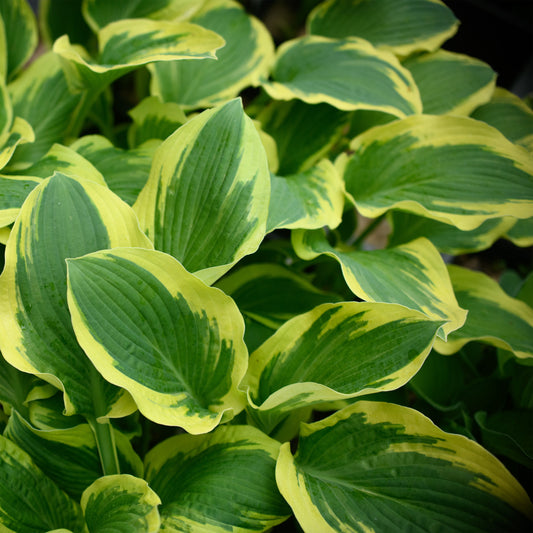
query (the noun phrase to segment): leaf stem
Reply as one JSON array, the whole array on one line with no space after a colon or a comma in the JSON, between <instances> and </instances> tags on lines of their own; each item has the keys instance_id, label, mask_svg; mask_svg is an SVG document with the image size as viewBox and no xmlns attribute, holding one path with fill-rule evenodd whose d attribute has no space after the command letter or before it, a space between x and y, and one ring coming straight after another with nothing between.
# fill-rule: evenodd
<instances>
[{"instance_id":1,"label":"leaf stem","mask_svg":"<svg viewBox=\"0 0 533 533\"><path fill-rule=\"evenodd\" d=\"M104 475L120 474L120 470L113 429L108 419L104 422L99 422L94 418L92 417L87 419L95 436L98 450L103 470Z\"/></svg>"},{"instance_id":2,"label":"leaf stem","mask_svg":"<svg viewBox=\"0 0 533 533\"><path fill-rule=\"evenodd\" d=\"M378 225L382 222L386 215L386 213L384 213L372 220L359 236L355 239L351 245L355 248L359 248L368 235L374 231Z\"/></svg>"}]
</instances>

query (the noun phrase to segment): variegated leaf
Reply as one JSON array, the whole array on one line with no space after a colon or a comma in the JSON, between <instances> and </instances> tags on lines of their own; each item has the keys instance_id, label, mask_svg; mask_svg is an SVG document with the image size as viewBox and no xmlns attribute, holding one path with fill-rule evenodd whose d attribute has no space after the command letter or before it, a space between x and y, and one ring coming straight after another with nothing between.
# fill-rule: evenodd
<instances>
[{"instance_id":1,"label":"variegated leaf","mask_svg":"<svg viewBox=\"0 0 533 533\"><path fill-rule=\"evenodd\" d=\"M4 43L6 50L0 50L0 53L5 53L7 60L6 72L4 74L8 80L12 79L15 75L31 57L38 43L38 29L34 13L27 0L5 0L0 3L0 14L3 24L5 39Z\"/></svg>"},{"instance_id":2,"label":"variegated leaf","mask_svg":"<svg viewBox=\"0 0 533 533\"><path fill-rule=\"evenodd\" d=\"M148 143L141 147L135 149L127 150L115 147L109 140L102 136L96 135L90 135L79 138L70 147L88 160L105 177L105 181L110 189L129 205L133 205L143 187L147 182L154 153L159 144L155 141Z\"/></svg>"},{"instance_id":3,"label":"variegated leaf","mask_svg":"<svg viewBox=\"0 0 533 533\"><path fill-rule=\"evenodd\" d=\"M518 358L533 358L533 309L522 301L509 297L497 283L485 274L450 264L448 268L456 296L461 306L468 310L468 315L464 326L449 336L447 342L438 341L435 347L440 353L451 354L456 352L467 343L474 340L479 340L513 352Z\"/></svg>"},{"instance_id":4,"label":"variegated leaf","mask_svg":"<svg viewBox=\"0 0 533 533\"><path fill-rule=\"evenodd\" d=\"M71 44L68 35L61 36L54 44L53 51L61 57L72 90L81 91L88 88L95 94L119 77L134 69L155 61L172 61L184 59L195 59L216 58L214 51L224 45L224 40L215 33L196 25L185 22L174 22L145 19L126 19L108 24L98 32L98 59L92 59L84 49Z\"/></svg>"},{"instance_id":5,"label":"variegated leaf","mask_svg":"<svg viewBox=\"0 0 533 533\"><path fill-rule=\"evenodd\" d=\"M201 108L216 105L236 96L246 87L252 85L259 85L261 79L267 77L274 58L274 46L271 35L262 22L246 13L241 4L233 0L206 0L190 20L194 23L213 31L222 36L226 42L225 46L217 52L217 61L156 63L150 66L152 77L151 92L167 102L174 102L186 108Z\"/></svg>"},{"instance_id":6,"label":"variegated leaf","mask_svg":"<svg viewBox=\"0 0 533 533\"><path fill-rule=\"evenodd\" d=\"M147 97L140 102L137 106L128 112L132 119L133 123L128 130L128 143L131 149L141 145L146 141L153 139L164 140L173 133L180 126L187 120L185 115L180 106L174 103L163 103L156 97Z\"/></svg>"},{"instance_id":7,"label":"variegated leaf","mask_svg":"<svg viewBox=\"0 0 533 533\"><path fill-rule=\"evenodd\" d=\"M347 192L352 195L358 210L365 216L375 218L393 207L452 224L463 230L472 230L488 219L509 216L522 219L530 216L533 205L533 159L524 149L513 144L495 129L481 122L466 117L421 115L411 117L373 128L354 139L350 148L355 152L349 158L342 156L337 165L343 166Z\"/></svg>"},{"instance_id":8,"label":"variegated leaf","mask_svg":"<svg viewBox=\"0 0 533 533\"><path fill-rule=\"evenodd\" d=\"M328 160L324 159L313 167L297 174L283 177L271 175L271 194L267 227L267 232L282 228L291 229L316 229L325 226L336 228L341 222L344 203L344 184L333 164Z\"/></svg>"},{"instance_id":9,"label":"variegated leaf","mask_svg":"<svg viewBox=\"0 0 533 533\"><path fill-rule=\"evenodd\" d=\"M207 435L195 436L182 434L163 441L148 453L146 459L146 479L162 500L161 512L162 531L198 533L208 531L215 533L231 532L242 533L249 531L262 532L285 520L290 515L290 510L278 491L274 477L275 464L280 444L251 426L224 426Z\"/></svg>"},{"instance_id":10,"label":"variegated leaf","mask_svg":"<svg viewBox=\"0 0 533 533\"><path fill-rule=\"evenodd\" d=\"M406 383L419 369L431 349L436 334L442 322L432 320L420 313L398 305L360 302L346 302L335 304L324 304L285 323L250 356L249 370L241 386L247 390L249 401L253 407L265 411L271 410L286 411L322 402L351 398L364 394L395 389Z\"/></svg>"},{"instance_id":11,"label":"variegated leaf","mask_svg":"<svg viewBox=\"0 0 533 533\"><path fill-rule=\"evenodd\" d=\"M130 0L114 0L111 3L105 0L83 0L83 13L88 23L95 32L111 23L124 19L130 19L147 18L157 20L179 20L188 18L201 7L204 0L137 0L133 2Z\"/></svg>"},{"instance_id":12,"label":"variegated leaf","mask_svg":"<svg viewBox=\"0 0 533 533\"><path fill-rule=\"evenodd\" d=\"M153 241L156 249L172 254L189 270L208 283L215 281L242 257L255 251L264 237L270 194L270 180L266 155L259 136L252 122L243 111L241 101L237 98L217 108L205 111L181 127L163 143L155 154L149 179L134 206L142 227Z\"/></svg>"},{"instance_id":13,"label":"variegated leaf","mask_svg":"<svg viewBox=\"0 0 533 533\"><path fill-rule=\"evenodd\" d=\"M423 54L408 58L401 64L411 72L420 92L424 114L439 114L468 115L477 107L488 102L493 94L495 86L496 74L489 65L477 59L465 55L441 50L431 53Z\"/></svg>"},{"instance_id":14,"label":"variegated leaf","mask_svg":"<svg viewBox=\"0 0 533 533\"><path fill-rule=\"evenodd\" d=\"M96 441L89 424L80 424L72 427L39 429L34 427L15 411L10 418L3 434L26 452L40 469L64 491L70 496L77 501L88 486L103 474ZM128 439L117 431L113 429L117 449L117 453L122 472L142 476L143 470L142 462L133 450Z\"/></svg>"},{"instance_id":15,"label":"variegated leaf","mask_svg":"<svg viewBox=\"0 0 533 533\"><path fill-rule=\"evenodd\" d=\"M265 81L263 86L272 98L282 100L300 99L310 104L327 103L340 109L350 111L358 109L378 110L400 117L421 112L422 106L418 90L411 75L391 53L377 50L366 40L353 37L340 40L317 36L306 36L283 43L278 50L272 74L273 81Z\"/></svg>"},{"instance_id":16,"label":"variegated leaf","mask_svg":"<svg viewBox=\"0 0 533 533\"><path fill-rule=\"evenodd\" d=\"M188 432L197 434L210 431L225 418L230 418L244 408L245 398L236 388L247 369L247 351L242 339L244 330L242 317L232 300L217 289L209 287L184 269L179 262L167 254L150 250L123 248L112 251L104 251L68 261L69 306L77 339L94 365L108 381L124 388L131 393L140 411L148 418L160 424L184 427Z\"/></svg>"},{"instance_id":17,"label":"variegated leaf","mask_svg":"<svg viewBox=\"0 0 533 533\"><path fill-rule=\"evenodd\" d=\"M29 123L35 133L35 142L19 147L11 163L21 166L26 166L39 160L51 147L55 143L61 143L69 136L71 129L71 122L81 100L81 96L70 92L58 56L52 52L48 52L39 57L27 68L8 87L13 106L15 116L21 117Z\"/></svg>"},{"instance_id":18,"label":"variegated leaf","mask_svg":"<svg viewBox=\"0 0 533 533\"><path fill-rule=\"evenodd\" d=\"M23 203L28 195L41 181L39 178L0 175L0 228L13 223L17 216Z\"/></svg>"},{"instance_id":19,"label":"variegated leaf","mask_svg":"<svg viewBox=\"0 0 533 533\"><path fill-rule=\"evenodd\" d=\"M21 210L6 248L6 266L0 278L0 293L3 304L0 308L0 348L6 360L20 370L38 375L63 391L67 414L76 412L91 416L104 416L114 411L123 415L131 412L132 403L120 390L103 380L76 342L66 301L67 284L65 258L76 257L95 250L121 245L151 247L151 243L139 229L137 220L132 210L108 189L88 180L77 181L56 172L53 177L46 179L30 193Z\"/></svg>"},{"instance_id":20,"label":"variegated leaf","mask_svg":"<svg viewBox=\"0 0 533 533\"><path fill-rule=\"evenodd\" d=\"M80 507L62 491L36 466L28 455L7 438L0 436L0 529L6 533L19 532L45 533L61 528L67 528L76 533L82 531L83 525L83 519Z\"/></svg>"},{"instance_id":21,"label":"variegated leaf","mask_svg":"<svg viewBox=\"0 0 533 533\"><path fill-rule=\"evenodd\" d=\"M83 0L40 0L38 12L39 16L39 24L43 40L49 48L52 46L55 40L65 34L67 34L72 42L83 46L87 45L93 34L91 29L85 20L82 13L82 6Z\"/></svg>"},{"instance_id":22,"label":"variegated leaf","mask_svg":"<svg viewBox=\"0 0 533 533\"><path fill-rule=\"evenodd\" d=\"M388 220L392 227L392 232L389 237L388 246L397 246L422 237L428 238L440 252L455 255L477 252L489 248L496 240L504 235L516 222L510 217L489 219L473 230L461 230L452 225L425 217L402 211L393 210L389 214Z\"/></svg>"},{"instance_id":23,"label":"variegated leaf","mask_svg":"<svg viewBox=\"0 0 533 533\"><path fill-rule=\"evenodd\" d=\"M322 254L332 257L340 263L346 282L355 295L367 301L394 303L422 312L435 321L443 321L444 324L438 335L444 337L463 325L467 312L458 305L445 265L437 249L424 237L397 247L383 250L364 251L337 249L329 245L322 230L316 231L298 231L293 233L293 244L296 252L303 259L310 260Z\"/></svg>"},{"instance_id":24,"label":"variegated leaf","mask_svg":"<svg viewBox=\"0 0 533 533\"><path fill-rule=\"evenodd\" d=\"M158 533L160 529L160 519L158 508L161 501L157 494L149 487L146 481L130 475L122 474L102 477L94 481L84 492L81 498L81 506L83 510L88 533Z\"/></svg>"},{"instance_id":25,"label":"variegated leaf","mask_svg":"<svg viewBox=\"0 0 533 533\"><path fill-rule=\"evenodd\" d=\"M291 506L304 531L339 532L448 531L470 533L499 533L503 531L526 531L533 516L533 507L525 491L500 462L482 447L463 436L445 433L417 411L394 404L360 401L319 422L302 425L297 452L293 457L288 443L282 445L276 468L276 477L280 490Z\"/></svg>"},{"instance_id":26,"label":"variegated leaf","mask_svg":"<svg viewBox=\"0 0 533 533\"><path fill-rule=\"evenodd\" d=\"M524 247L533 246L533 217L525 219L516 221L506 234L505 237L512 241L516 246Z\"/></svg>"},{"instance_id":27,"label":"variegated leaf","mask_svg":"<svg viewBox=\"0 0 533 533\"><path fill-rule=\"evenodd\" d=\"M446 40L456 33L459 23L450 9L441 0L328 0L319 4L310 14L307 23L309 33L336 38L355 36L364 38L380 49L387 50L401 56L406 56L416 51L426 50L431 51L435 50Z\"/></svg>"},{"instance_id":28,"label":"variegated leaf","mask_svg":"<svg viewBox=\"0 0 533 533\"><path fill-rule=\"evenodd\" d=\"M533 135L533 110L517 96L502 88L497 87L490 101L479 107L471 114L472 118L483 121L499 130L510 140L518 143L529 136Z\"/></svg>"},{"instance_id":29,"label":"variegated leaf","mask_svg":"<svg viewBox=\"0 0 533 533\"><path fill-rule=\"evenodd\" d=\"M287 102L281 101L272 101L261 112L258 117L264 130L273 137L276 143L279 161L278 175L285 176L307 170L328 154L328 150L341 138L344 129L349 122L350 114L327 104L319 104L311 105L299 100L295 99Z\"/></svg>"}]
</instances>

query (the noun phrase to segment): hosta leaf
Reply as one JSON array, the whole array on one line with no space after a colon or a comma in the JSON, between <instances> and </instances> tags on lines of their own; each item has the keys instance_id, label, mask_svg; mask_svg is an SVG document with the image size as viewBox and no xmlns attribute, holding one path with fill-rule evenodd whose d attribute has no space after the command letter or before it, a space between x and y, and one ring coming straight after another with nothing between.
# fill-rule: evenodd
<instances>
[{"instance_id":1,"label":"hosta leaf","mask_svg":"<svg viewBox=\"0 0 533 533\"><path fill-rule=\"evenodd\" d=\"M400 117L421 112L422 106L419 93L410 73L404 68L392 54L375 49L368 41L356 38L337 40L316 36L307 36L284 43L279 47L275 65L272 72L273 81L264 83L264 87L272 98L282 100L300 99L310 104L326 103L343 110L369 109L382 111Z\"/></svg>"},{"instance_id":2,"label":"hosta leaf","mask_svg":"<svg viewBox=\"0 0 533 533\"><path fill-rule=\"evenodd\" d=\"M34 188L42 181L37 178L0 175L0 227L6 226L14 222L24 201L33 188Z\"/></svg>"},{"instance_id":3,"label":"hosta leaf","mask_svg":"<svg viewBox=\"0 0 533 533\"><path fill-rule=\"evenodd\" d=\"M39 5L39 23L43 39L50 48L55 40L65 34L67 34L71 42L82 45L86 45L92 36L92 32L90 28L83 17L81 10L83 0L40 0Z\"/></svg>"},{"instance_id":4,"label":"hosta leaf","mask_svg":"<svg viewBox=\"0 0 533 533\"><path fill-rule=\"evenodd\" d=\"M133 205L143 187L148 179L153 156L158 143L149 143L145 146L130 150L126 150L116 147L103 136L95 135L89 135L80 138L70 146L93 164L104 177L106 182L110 189L129 205Z\"/></svg>"},{"instance_id":5,"label":"hosta leaf","mask_svg":"<svg viewBox=\"0 0 533 533\"><path fill-rule=\"evenodd\" d=\"M78 504L73 501L48 478L41 471L32 461L30 457L7 438L0 436L0 527L3 531L21 533L47 533L52 530L66 527L76 533L82 532L83 522L81 510Z\"/></svg>"},{"instance_id":6,"label":"hosta leaf","mask_svg":"<svg viewBox=\"0 0 533 533\"><path fill-rule=\"evenodd\" d=\"M32 9L26 0L10 0L0 2L0 17L3 21L5 36L5 45L7 49L7 80L12 79L15 75L31 57L38 43L38 33L37 24Z\"/></svg>"},{"instance_id":7,"label":"hosta leaf","mask_svg":"<svg viewBox=\"0 0 533 533\"><path fill-rule=\"evenodd\" d=\"M512 144L496 130L478 121L464 117L422 115L411 117L373 128L354 139L351 145L354 154L345 161L344 177L347 192L351 194L359 211L365 216L375 218L393 207L452 224L463 230L472 230L489 218L510 216L522 219L531 216L533 196L533 161L524 149Z\"/></svg>"},{"instance_id":8,"label":"hosta leaf","mask_svg":"<svg viewBox=\"0 0 533 533\"><path fill-rule=\"evenodd\" d=\"M359 251L337 249L329 245L322 230L293 233L293 244L296 252L302 258L308 260L324 254L334 258L340 263L345 280L353 293L364 300L377 302L396 303L422 312L434 320L445 322L439 334L444 337L464 324L466 314L465 310L460 308L455 297L445 265L437 249L424 237L403 245L385 250Z\"/></svg>"},{"instance_id":9,"label":"hosta leaf","mask_svg":"<svg viewBox=\"0 0 533 533\"><path fill-rule=\"evenodd\" d=\"M274 58L274 45L270 34L262 22L246 13L242 6L234 0L207 0L190 21L215 32L224 38L226 45L217 52L217 61L157 63L151 65L152 81L151 92L165 101L177 103L187 108L196 108L213 106L238 95L243 88L252 85L259 85L260 79L267 76Z\"/></svg>"},{"instance_id":10,"label":"hosta leaf","mask_svg":"<svg viewBox=\"0 0 533 533\"><path fill-rule=\"evenodd\" d=\"M190 17L202 4L204 0L114 0L112 3L105 0L83 0L83 13L86 19L95 32L111 23L125 19L145 18L154 19L174 20L178 18Z\"/></svg>"},{"instance_id":11,"label":"hosta leaf","mask_svg":"<svg viewBox=\"0 0 533 533\"><path fill-rule=\"evenodd\" d=\"M264 237L270 193L270 181L266 155L259 136L252 122L243 111L240 100L235 99L222 106L204 112L181 127L163 143L155 154L149 180L134 206L142 227L153 241L156 249L172 254L191 272L195 272L207 283L213 282L242 257L255 251Z\"/></svg>"},{"instance_id":12,"label":"hosta leaf","mask_svg":"<svg viewBox=\"0 0 533 533\"><path fill-rule=\"evenodd\" d=\"M309 311L320 304L340 301L340 297L332 293L327 293L316 288L304 277L291 271L283 266L272 263L265 263L246 266L228 275L215 285L233 298L242 314L251 318L273 329L277 329L283 322L299 314Z\"/></svg>"},{"instance_id":13,"label":"hosta leaf","mask_svg":"<svg viewBox=\"0 0 533 533\"><path fill-rule=\"evenodd\" d=\"M125 474L101 477L85 490L81 499L81 503L87 526L88 533L106 533L112 531L118 533L158 533L160 525L160 519L157 507L161 502L158 496L148 485L144 480Z\"/></svg>"},{"instance_id":14,"label":"hosta leaf","mask_svg":"<svg viewBox=\"0 0 533 533\"><path fill-rule=\"evenodd\" d=\"M146 459L146 479L162 500L161 510L162 530L172 532L186 531L190 533L211 532L230 532L265 531L288 518L290 510L278 491L274 476L275 463L280 444L251 426L227 426L218 428L212 434L197 436L179 435L162 442L148 453Z\"/></svg>"},{"instance_id":15,"label":"hosta leaf","mask_svg":"<svg viewBox=\"0 0 533 533\"><path fill-rule=\"evenodd\" d=\"M49 52L39 57L20 75L8 87L13 106L15 116L21 117L28 121L35 133L35 142L19 147L12 162L26 165L35 162L43 156L55 142L63 142L69 134L72 117L81 99L79 94L73 94L69 91L65 75L61 67L59 59L56 54Z\"/></svg>"},{"instance_id":16,"label":"hosta leaf","mask_svg":"<svg viewBox=\"0 0 533 533\"><path fill-rule=\"evenodd\" d=\"M33 143L35 136L30 124L19 117L15 117L10 130L0 135L0 169L4 168L12 159L16 149L22 145L29 143Z\"/></svg>"},{"instance_id":17,"label":"hosta leaf","mask_svg":"<svg viewBox=\"0 0 533 533\"><path fill-rule=\"evenodd\" d=\"M525 491L497 459L477 444L462 436L445 433L417 411L393 404L360 401L319 422L302 425L297 453L293 457L288 443L282 445L276 468L276 479L283 495L289 503L304 530L325 532L344 531L356 532L371 531L444 531L485 533L507 531L527 531L533 508Z\"/></svg>"},{"instance_id":18,"label":"hosta leaf","mask_svg":"<svg viewBox=\"0 0 533 533\"><path fill-rule=\"evenodd\" d=\"M82 493L89 485L103 474L96 442L93 432L88 424L82 424L67 428L39 430L31 425L14 411L3 434L30 455L37 466L64 491L77 501ZM142 463L131 447L131 445L126 437L115 431L118 457L123 472L130 472L141 476L143 472Z\"/></svg>"},{"instance_id":19,"label":"hosta leaf","mask_svg":"<svg viewBox=\"0 0 533 533\"><path fill-rule=\"evenodd\" d=\"M477 107L489 101L495 88L496 73L485 63L472 57L443 50L439 50L435 52L419 55L409 58L403 62L403 66L410 71L419 89L422 101L424 114L445 114L468 115Z\"/></svg>"},{"instance_id":20,"label":"hosta leaf","mask_svg":"<svg viewBox=\"0 0 533 533\"><path fill-rule=\"evenodd\" d=\"M341 222L344 203L344 184L336 169L330 161L324 159L312 168L297 174L283 177L271 175L271 194L269 212L267 223L267 232L282 228L293 229L316 229L325 226L335 229Z\"/></svg>"},{"instance_id":21,"label":"hosta leaf","mask_svg":"<svg viewBox=\"0 0 533 533\"><path fill-rule=\"evenodd\" d=\"M523 247L533 246L533 217L525 219L516 221L506 234L505 236L515 244L515 245Z\"/></svg>"},{"instance_id":22,"label":"hosta leaf","mask_svg":"<svg viewBox=\"0 0 533 533\"><path fill-rule=\"evenodd\" d=\"M100 377L77 343L72 328L66 298L66 258L79 256L92 251L119 245L147 247L152 245L139 229L137 220L132 210L105 187L87 180L77 181L56 172L53 177L46 179L30 193L19 214L6 249L6 266L0 278L0 293L3 304L0 310L0 348L6 360L20 370L37 375L63 390L67 414L78 413L95 416L105 416L124 395ZM131 408L131 400L115 406L121 414L126 414Z\"/></svg>"},{"instance_id":23,"label":"hosta leaf","mask_svg":"<svg viewBox=\"0 0 533 533\"><path fill-rule=\"evenodd\" d=\"M72 89L77 90L89 89L96 92L124 74L138 67L154 61L171 61L183 59L193 59L214 58L216 49L224 45L224 40L215 33L190 23L162 21L146 19L128 19L110 23L98 32L98 48L99 52L97 60L91 59L84 50L71 44L67 35L60 37L54 44L53 51L61 57Z\"/></svg>"},{"instance_id":24,"label":"hosta leaf","mask_svg":"<svg viewBox=\"0 0 533 533\"><path fill-rule=\"evenodd\" d=\"M295 99L287 102L279 101L272 101L258 116L264 130L273 137L276 142L279 162L278 174L282 176L294 174L306 170L315 164L321 158L326 156L329 150L340 138L345 127L349 120L350 115L328 104L320 104L310 105Z\"/></svg>"},{"instance_id":25,"label":"hosta leaf","mask_svg":"<svg viewBox=\"0 0 533 533\"><path fill-rule=\"evenodd\" d=\"M452 11L440 0L328 0L323 2L312 11L307 22L309 33L338 38L353 36L361 37L371 42L374 46L405 56L419 50L435 50L456 32L459 24Z\"/></svg>"},{"instance_id":26,"label":"hosta leaf","mask_svg":"<svg viewBox=\"0 0 533 533\"><path fill-rule=\"evenodd\" d=\"M449 224L410 213L394 210L389 213L389 221L392 227L392 231L388 242L389 246L398 246L420 237L428 238L440 252L455 255L476 252L488 248L510 228L516 223L511 217L489 219L473 230L461 230Z\"/></svg>"},{"instance_id":27,"label":"hosta leaf","mask_svg":"<svg viewBox=\"0 0 533 533\"><path fill-rule=\"evenodd\" d=\"M3 135L8 132L11 125L13 121L13 110L9 95L4 81L0 77L0 135Z\"/></svg>"},{"instance_id":28,"label":"hosta leaf","mask_svg":"<svg viewBox=\"0 0 533 533\"><path fill-rule=\"evenodd\" d=\"M156 97L146 97L134 108L127 113L132 117L133 122L128 131L128 141L130 148L134 148L151 139L157 139L164 140L173 133L180 126L186 122L186 116L179 105L172 103L163 103Z\"/></svg>"},{"instance_id":29,"label":"hosta leaf","mask_svg":"<svg viewBox=\"0 0 533 533\"><path fill-rule=\"evenodd\" d=\"M490 101L476 109L472 114L472 118L483 121L499 130L510 140L514 142L518 142L533 134L533 110L517 96L502 88L497 87Z\"/></svg>"},{"instance_id":30,"label":"hosta leaf","mask_svg":"<svg viewBox=\"0 0 533 533\"><path fill-rule=\"evenodd\" d=\"M533 358L533 309L522 301L509 297L500 287L497 282L480 272L475 272L468 269L449 264L448 268L455 293L460 305L469 311L464 327L450 334L446 343L441 341L436 342L436 349L442 354L451 354L456 352L467 343L473 340L479 340L513 352L518 358Z\"/></svg>"},{"instance_id":31,"label":"hosta leaf","mask_svg":"<svg viewBox=\"0 0 533 533\"><path fill-rule=\"evenodd\" d=\"M244 398L236 389L247 368L247 351L242 339L244 329L241 315L232 300L217 289L209 287L188 272L172 257L160 252L124 248L116 251L105 251L68 261L69 289L69 306L75 331L79 342L100 373L110 382L125 388L130 392L142 414L160 424L179 426L194 434L210 431L221 421L223 416L230 417L244 408Z\"/></svg>"},{"instance_id":32,"label":"hosta leaf","mask_svg":"<svg viewBox=\"0 0 533 533\"><path fill-rule=\"evenodd\" d=\"M276 409L285 411L320 402L351 398L362 394L395 389L407 382L419 369L429 352L441 323L429 319L420 313L396 305L359 302L348 302L336 304L325 304L288 321L250 356L249 369L242 386L247 389L249 400L253 406L262 410Z\"/></svg>"}]
</instances>

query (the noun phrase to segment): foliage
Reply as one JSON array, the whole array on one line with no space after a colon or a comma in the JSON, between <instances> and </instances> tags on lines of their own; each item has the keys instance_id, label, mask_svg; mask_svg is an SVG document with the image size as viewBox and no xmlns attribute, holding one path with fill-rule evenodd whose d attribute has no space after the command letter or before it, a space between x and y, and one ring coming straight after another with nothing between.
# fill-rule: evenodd
<instances>
[{"instance_id":1,"label":"foliage","mask_svg":"<svg viewBox=\"0 0 533 533\"><path fill-rule=\"evenodd\" d=\"M533 461L530 427L533 407L533 278L527 270L505 273L500 284L484 273L445 263L443 256L481 252L503 238L522 248L533 245L533 112L521 99L496 86L496 74L482 61L440 49L459 26L452 12L438 0L325 0L306 13L305 35L292 34L276 46L266 26L233 0L43 0L38 23L25 0L0 1L0 223L4 264L0 285L0 530L21 533L49 532L266 531L528 531L533 514L528 481ZM375 235L390 227L387 244L376 244ZM35 55L39 26L45 50Z\"/></svg>"}]
</instances>

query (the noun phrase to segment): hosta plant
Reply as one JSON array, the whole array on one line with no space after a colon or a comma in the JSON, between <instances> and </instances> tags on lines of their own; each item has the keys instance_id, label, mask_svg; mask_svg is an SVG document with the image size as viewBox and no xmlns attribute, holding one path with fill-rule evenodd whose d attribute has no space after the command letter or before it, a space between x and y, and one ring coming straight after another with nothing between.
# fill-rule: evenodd
<instances>
[{"instance_id":1,"label":"hosta plant","mask_svg":"<svg viewBox=\"0 0 533 533\"><path fill-rule=\"evenodd\" d=\"M521 248L533 245L533 112L519 98L496 85L496 73L482 61L440 48L459 28L453 13L439 0L332 0L309 2L302 31L288 29L286 39L275 42L265 24L234 0L42 0L37 18L25 0L1 0L0 7L0 217L3 269L0 280L0 532L215 532L228 531L479 532L528 531L533 515L528 482L533 460L530 426L533 407L533 280L526 268L506 272L501 281L443 259L482 251L503 238ZM374 238L389 227L386 243Z\"/></svg>"}]
</instances>

